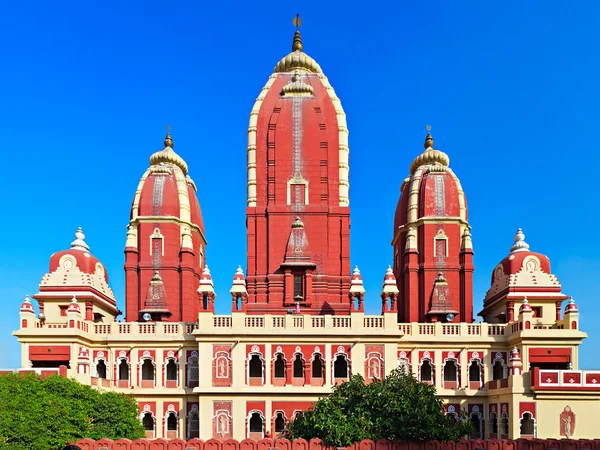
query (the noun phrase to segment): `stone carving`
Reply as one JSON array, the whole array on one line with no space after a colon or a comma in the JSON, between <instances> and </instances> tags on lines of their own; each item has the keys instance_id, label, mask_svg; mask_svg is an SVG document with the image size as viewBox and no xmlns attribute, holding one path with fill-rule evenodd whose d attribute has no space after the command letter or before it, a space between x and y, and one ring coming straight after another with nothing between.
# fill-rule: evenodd
<instances>
[{"instance_id":1,"label":"stone carving","mask_svg":"<svg viewBox=\"0 0 600 450\"><path fill-rule=\"evenodd\" d=\"M569 406L565 406L564 410L560 415L560 434L567 439L569 439L574 435L575 431L575 415Z\"/></svg>"}]
</instances>

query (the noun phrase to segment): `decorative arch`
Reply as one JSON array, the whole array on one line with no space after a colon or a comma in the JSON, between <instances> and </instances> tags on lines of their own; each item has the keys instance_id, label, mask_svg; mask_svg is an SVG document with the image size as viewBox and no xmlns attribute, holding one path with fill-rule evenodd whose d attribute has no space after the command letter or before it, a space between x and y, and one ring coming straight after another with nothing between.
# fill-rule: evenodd
<instances>
[{"instance_id":1,"label":"decorative arch","mask_svg":"<svg viewBox=\"0 0 600 450\"><path fill-rule=\"evenodd\" d=\"M140 381L140 387L147 388L155 387L156 383L156 363L150 352L146 349L140 359L138 367L138 378Z\"/></svg>"},{"instance_id":2,"label":"decorative arch","mask_svg":"<svg viewBox=\"0 0 600 450\"><path fill-rule=\"evenodd\" d=\"M179 362L175 356L175 354L173 351L169 351L165 359L164 364L163 375L164 383L165 387L177 387L179 384Z\"/></svg>"},{"instance_id":3,"label":"decorative arch","mask_svg":"<svg viewBox=\"0 0 600 450\"><path fill-rule=\"evenodd\" d=\"M178 437L179 423L179 417L177 413L173 404L169 404L166 412L163 418L163 430L166 430L166 435L167 439L172 439Z\"/></svg>"},{"instance_id":4,"label":"decorative arch","mask_svg":"<svg viewBox=\"0 0 600 450\"><path fill-rule=\"evenodd\" d=\"M159 257L164 256L164 236L161 232L159 226L153 229L153 233L149 236L150 244L149 248L150 256L155 256Z\"/></svg>"},{"instance_id":5,"label":"decorative arch","mask_svg":"<svg viewBox=\"0 0 600 450\"><path fill-rule=\"evenodd\" d=\"M536 437L537 423L534 415L531 411L527 410L523 411L519 420L520 426L520 436L531 436Z\"/></svg>"},{"instance_id":6,"label":"decorative arch","mask_svg":"<svg viewBox=\"0 0 600 450\"><path fill-rule=\"evenodd\" d=\"M98 351L95 359L94 360L94 374L97 378L108 379L108 371L109 367L107 359L104 352L102 351ZM98 365L101 361L104 366L103 368L104 370L104 376L100 376L101 374L98 369Z\"/></svg>"},{"instance_id":7,"label":"decorative arch","mask_svg":"<svg viewBox=\"0 0 600 450\"><path fill-rule=\"evenodd\" d=\"M434 240L433 245L433 256L436 257L444 257L444 258L448 256L448 238L443 229L441 227L437 232L433 239Z\"/></svg>"},{"instance_id":8,"label":"decorative arch","mask_svg":"<svg viewBox=\"0 0 600 450\"><path fill-rule=\"evenodd\" d=\"M425 351L421 359L420 359L418 372L420 381L434 385L435 383L435 366L432 358L429 351Z\"/></svg>"},{"instance_id":9,"label":"decorative arch","mask_svg":"<svg viewBox=\"0 0 600 450\"><path fill-rule=\"evenodd\" d=\"M366 371L367 379L372 380L376 379L380 380L383 379L385 375L384 362L381 352L368 352L366 360Z\"/></svg>"},{"instance_id":10,"label":"decorative arch","mask_svg":"<svg viewBox=\"0 0 600 450\"><path fill-rule=\"evenodd\" d=\"M448 355L442 360L442 366L441 371L442 381L444 388L455 389L459 387L460 383L461 371L459 357L452 350L446 354Z\"/></svg>"},{"instance_id":11,"label":"decorative arch","mask_svg":"<svg viewBox=\"0 0 600 450\"><path fill-rule=\"evenodd\" d=\"M284 354L282 348L278 346L274 354L271 362L272 368L272 383L277 386L284 386L286 383L286 368L287 362Z\"/></svg>"},{"instance_id":12,"label":"decorative arch","mask_svg":"<svg viewBox=\"0 0 600 450\"><path fill-rule=\"evenodd\" d=\"M503 356L502 352L496 352L493 360L491 368L492 374L491 380L499 380L507 378L508 372L508 368Z\"/></svg>"},{"instance_id":13,"label":"decorative arch","mask_svg":"<svg viewBox=\"0 0 600 450\"><path fill-rule=\"evenodd\" d=\"M193 404L190 410L187 415L187 439L199 438L200 420L199 413L199 409L197 404Z\"/></svg>"},{"instance_id":14,"label":"decorative arch","mask_svg":"<svg viewBox=\"0 0 600 450\"><path fill-rule=\"evenodd\" d=\"M473 352L469 361L468 372L469 389L479 389L483 386L484 380L484 369L483 362L480 356L480 352Z\"/></svg>"},{"instance_id":15,"label":"decorative arch","mask_svg":"<svg viewBox=\"0 0 600 450\"><path fill-rule=\"evenodd\" d=\"M264 385L265 379L265 360L262 353L257 345L254 345L251 349L246 360L246 380L248 385L253 386L257 386Z\"/></svg>"},{"instance_id":16,"label":"decorative arch","mask_svg":"<svg viewBox=\"0 0 600 450\"><path fill-rule=\"evenodd\" d=\"M140 420L144 426L146 438L155 438L156 434L156 418L153 412L150 407L147 403L143 408L142 412L140 414Z\"/></svg>"},{"instance_id":17,"label":"decorative arch","mask_svg":"<svg viewBox=\"0 0 600 450\"><path fill-rule=\"evenodd\" d=\"M120 351L118 356L115 360L116 382L117 387L129 387L131 378L131 365L128 357L126 351Z\"/></svg>"},{"instance_id":18,"label":"decorative arch","mask_svg":"<svg viewBox=\"0 0 600 450\"><path fill-rule=\"evenodd\" d=\"M472 438L479 439L483 439L484 433L484 420L482 412L478 405L473 405L470 413L468 417L471 422L473 426L473 431Z\"/></svg>"},{"instance_id":19,"label":"decorative arch","mask_svg":"<svg viewBox=\"0 0 600 450\"><path fill-rule=\"evenodd\" d=\"M223 351L219 351L215 353L213 358L215 370L215 377L218 379L229 379L230 375L231 358L227 352Z\"/></svg>"},{"instance_id":20,"label":"decorative arch","mask_svg":"<svg viewBox=\"0 0 600 450\"><path fill-rule=\"evenodd\" d=\"M500 418L500 432L501 436L508 436L509 432L509 423L508 414L506 409L506 405L503 405L502 410L502 412Z\"/></svg>"},{"instance_id":21,"label":"decorative arch","mask_svg":"<svg viewBox=\"0 0 600 450\"><path fill-rule=\"evenodd\" d=\"M247 418L247 437L250 438L257 437L261 439L264 438L265 432L265 427L266 425L264 416L261 410L254 409L249 412ZM260 432L260 436L256 436L259 434Z\"/></svg>"},{"instance_id":22,"label":"decorative arch","mask_svg":"<svg viewBox=\"0 0 600 450\"><path fill-rule=\"evenodd\" d=\"M351 361L343 346L338 346L336 352L332 361L332 383L334 384L338 381L346 381L349 379L351 371Z\"/></svg>"},{"instance_id":23,"label":"decorative arch","mask_svg":"<svg viewBox=\"0 0 600 450\"><path fill-rule=\"evenodd\" d=\"M187 370L187 387L194 387L198 386L199 378L198 351L192 351L189 355L186 362Z\"/></svg>"},{"instance_id":24,"label":"decorative arch","mask_svg":"<svg viewBox=\"0 0 600 450\"><path fill-rule=\"evenodd\" d=\"M310 363L311 386L323 386L325 379L325 360L321 352L320 347L316 346L311 356Z\"/></svg>"},{"instance_id":25,"label":"decorative arch","mask_svg":"<svg viewBox=\"0 0 600 450\"><path fill-rule=\"evenodd\" d=\"M223 438L227 436L231 436L232 417L227 409L219 409L214 413L213 419L215 430L215 434Z\"/></svg>"},{"instance_id":26,"label":"decorative arch","mask_svg":"<svg viewBox=\"0 0 600 450\"><path fill-rule=\"evenodd\" d=\"M306 372L306 361L302 352L298 346L294 354L294 358L292 362L292 375L293 379L301 379L303 382L306 377L305 370Z\"/></svg>"},{"instance_id":27,"label":"decorative arch","mask_svg":"<svg viewBox=\"0 0 600 450\"><path fill-rule=\"evenodd\" d=\"M296 174L287 181L287 205L292 205L292 190L297 187L303 192L304 202L301 202L302 205L309 205L309 182L300 174Z\"/></svg>"},{"instance_id":28,"label":"decorative arch","mask_svg":"<svg viewBox=\"0 0 600 450\"><path fill-rule=\"evenodd\" d=\"M284 411L282 410L276 410L275 412L274 410L273 421L273 429L275 433L279 433L283 432L288 421Z\"/></svg>"},{"instance_id":29,"label":"decorative arch","mask_svg":"<svg viewBox=\"0 0 600 450\"><path fill-rule=\"evenodd\" d=\"M406 352L402 350L399 354L397 363L397 367L402 373L406 374L410 374L412 371L412 367L410 361Z\"/></svg>"},{"instance_id":30,"label":"decorative arch","mask_svg":"<svg viewBox=\"0 0 600 450\"><path fill-rule=\"evenodd\" d=\"M446 414L447 415L452 415L457 421L459 418L459 416L454 405L450 405L447 407Z\"/></svg>"}]
</instances>

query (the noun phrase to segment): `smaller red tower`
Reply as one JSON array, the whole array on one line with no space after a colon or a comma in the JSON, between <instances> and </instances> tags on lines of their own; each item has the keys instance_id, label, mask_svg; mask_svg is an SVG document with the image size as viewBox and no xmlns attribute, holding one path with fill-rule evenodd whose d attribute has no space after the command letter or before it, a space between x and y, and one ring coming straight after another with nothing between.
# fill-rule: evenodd
<instances>
[{"instance_id":1,"label":"smaller red tower","mask_svg":"<svg viewBox=\"0 0 600 450\"><path fill-rule=\"evenodd\" d=\"M410 175L403 182L396 212L393 241L394 253L394 271L399 291L398 317L400 322L426 322L449 321L472 322L472 293L473 253L468 221L465 196L458 178L449 167L449 158L444 152L435 149L432 136L428 132L424 145L425 151L414 160L410 168Z\"/></svg>"},{"instance_id":2,"label":"smaller red tower","mask_svg":"<svg viewBox=\"0 0 600 450\"><path fill-rule=\"evenodd\" d=\"M150 159L150 166L143 175L136 191L131 210L131 218L128 228L125 252L126 292L126 321L148 320L196 322L201 308L197 292L201 273L205 265L204 250L206 242L201 212L196 193L196 186L188 174L187 164L173 149L174 143L169 133L164 140L164 149L153 154Z\"/></svg>"}]
</instances>

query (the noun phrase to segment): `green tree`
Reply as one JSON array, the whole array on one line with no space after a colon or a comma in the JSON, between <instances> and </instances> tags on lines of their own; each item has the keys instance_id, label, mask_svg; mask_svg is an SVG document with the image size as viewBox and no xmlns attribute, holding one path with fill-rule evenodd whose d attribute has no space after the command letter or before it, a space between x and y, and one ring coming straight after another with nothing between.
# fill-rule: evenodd
<instances>
[{"instance_id":1,"label":"green tree","mask_svg":"<svg viewBox=\"0 0 600 450\"><path fill-rule=\"evenodd\" d=\"M463 414L457 418L444 414L442 401L436 397L435 387L421 382L409 374L395 370L384 379L365 384L364 379L359 375L354 376L350 381L334 387L329 395L320 399L306 411L298 414L288 425L286 431L288 436L293 439L301 438L306 439L321 438L327 446L347 446L364 439L413 440L425 440L434 439L442 441L457 440L472 432L472 426Z\"/></svg>"},{"instance_id":2,"label":"green tree","mask_svg":"<svg viewBox=\"0 0 600 450\"><path fill-rule=\"evenodd\" d=\"M45 378L33 373L25 374L8 374L0 376L0 449L14 450L47 449L61 449L66 443L73 442L83 438L99 439L104 438L116 439L121 438L135 439L144 437L144 431L139 419L137 402L132 396L110 392L102 392L73 380L55 375Z\"/></svg>"}]
</instances>

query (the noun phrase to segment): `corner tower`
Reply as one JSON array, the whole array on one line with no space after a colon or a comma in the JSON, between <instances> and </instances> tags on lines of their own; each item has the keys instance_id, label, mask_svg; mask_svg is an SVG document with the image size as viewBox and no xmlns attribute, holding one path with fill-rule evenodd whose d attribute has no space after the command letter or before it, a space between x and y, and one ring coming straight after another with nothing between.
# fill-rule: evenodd
<instances>
[{"instance_id":1,"label":"corner tower","mask_svg":"<svg viewBox=\"0 0 600 450\"><path fill-rule=\"evenodd\" d=\"M465 196L458 178L449 167L449 158L445 153L434 148L433 138L428 131L424 146L426 150L412 162L409 176L403 181L396 211L393 242L394 254L394 271L399 291L398 317L400 322L426 322L447 321L472 322L472 294L473 252Z\"/></svg>"},{"instance_id":2,"label":"corner tower","mask_svg":"<svg viewBox=\"0 0 600 450\"><path fill-rule=\"evenodd\" d=\"M126 293L126 321L137 321L149 316L152 320L197 322L200 306L197 291L202 270L205 266L204 251L206 243L202 215L196 193L196 186L188 174L187 164L173 149L174 143L168 133L164 142L164 149L153 154L150 159L150 166L141 178L132 203L131 218L128 228L125 251Z\"/></svg>"},{"instance_id":3,"label":"corner tower","mask_svg":"<svg viewBox=\"0 0 600 450\"><path fill-rule=\"evenodd\" d=\"M247 153L248 161L247 236L248 247L247 278L248 299L244 309L250 313L284 313L298 303L303 312L315 314L350 313L348 294L350 284L349 229L348 134L345 115L340 102L317 62L305 53L298 28L301 22L298 16L293 20L297 28L293 39L292 52L279 61L255 103L250 115Z\"/></svg>"}]
</instances>

